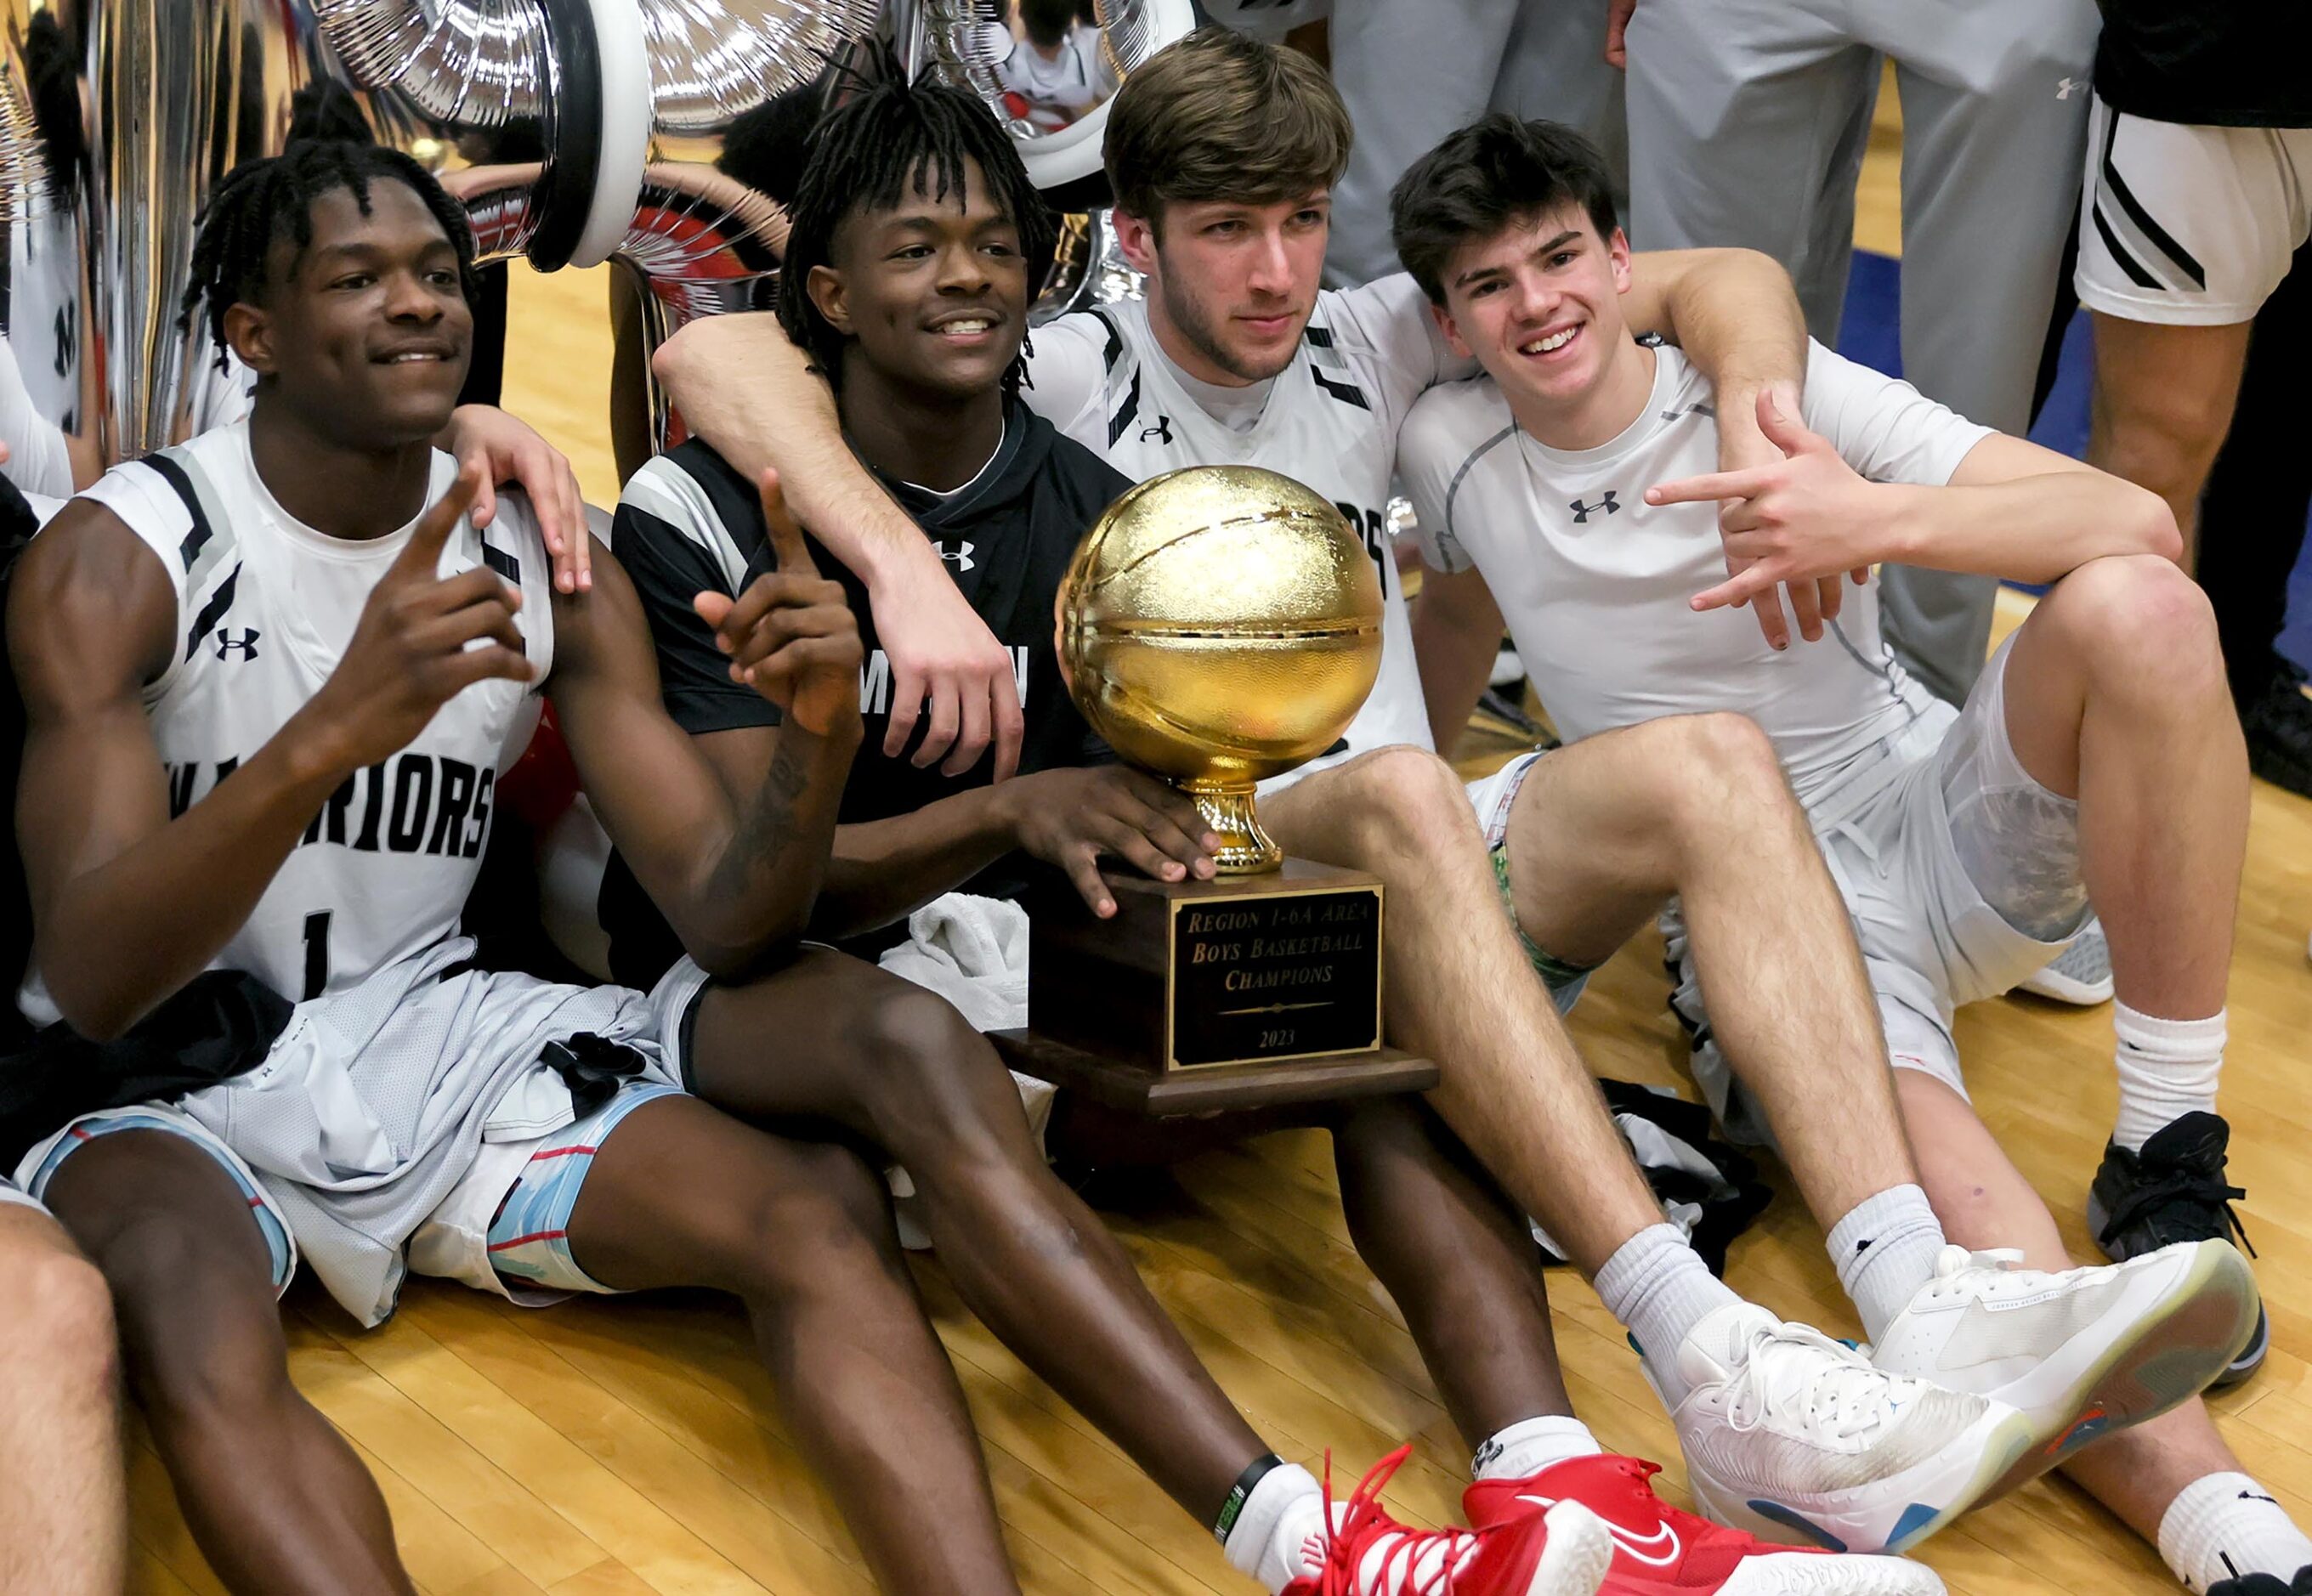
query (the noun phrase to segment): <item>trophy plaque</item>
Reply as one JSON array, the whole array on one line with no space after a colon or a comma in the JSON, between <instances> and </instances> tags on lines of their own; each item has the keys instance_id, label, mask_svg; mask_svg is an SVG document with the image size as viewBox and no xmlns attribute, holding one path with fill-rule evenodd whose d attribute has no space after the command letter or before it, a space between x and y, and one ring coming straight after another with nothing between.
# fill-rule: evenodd
<instances>
[{"instance_id":1,"label":"trophy plaque","mask_svg":"<svg viewBox=\"0 0 2312 1596\"><path fill-rule=\"evenodd\" d=\"M1083 715L1123 760L1182 789L1222 842L1213 881L1161 882L1123 869L1108 876L1118 912L1102 921L1058 880L1031 898L1028 1027L993 1036L1013 1068L1084 1093L1107 1106L1162 1118L1429 1088L1436 1066L1382 1044L1383 890L1376 876L1285 857L1257 820L1254 787L1334 746L1371 689L1379 667L1383 597L1372 560L1332 504L1292 479L1253 467L1213 467L1174 471L1129 489L1084 536L1061 587L1056 618L1061 669Z\"/></svg>"}]
</instances>

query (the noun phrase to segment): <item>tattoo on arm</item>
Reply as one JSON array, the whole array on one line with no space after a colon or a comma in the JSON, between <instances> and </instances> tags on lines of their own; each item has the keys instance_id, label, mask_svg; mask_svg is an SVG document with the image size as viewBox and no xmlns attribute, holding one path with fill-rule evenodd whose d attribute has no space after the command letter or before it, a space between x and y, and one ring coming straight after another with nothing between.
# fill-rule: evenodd
<instances>
[{"instance_id":1,"label":"tattoo on arm","mask_svg":"<svg viewBox=\"0 0 2312 1596\"><path fill-rule=\"evenodd\" d=\"M795 807L810 785L809 770L787 737L779 739L769 772L742 815L714 873L714 890L718 897L744 897L769 885L796 834Z\"/></svg>"}]
</instances>

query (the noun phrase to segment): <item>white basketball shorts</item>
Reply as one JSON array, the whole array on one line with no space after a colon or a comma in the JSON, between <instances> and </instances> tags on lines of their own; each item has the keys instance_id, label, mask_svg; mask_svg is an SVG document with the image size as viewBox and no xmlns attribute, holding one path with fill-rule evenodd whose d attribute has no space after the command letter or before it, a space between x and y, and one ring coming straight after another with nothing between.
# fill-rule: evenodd
<instances>
[{"instance_id":1,"label":"white basketball shorts","mask_svg":"<svg viewBox=\"0 0 2312 1596\"><path fill-rule=\"evenodd\" d=\"M2290 269L2290 258L2312 231L2304 183L2312 179L2312 128L2253 128L2165 123L2115 111L2098 96L2093 100L2075 282L2079 301L2091 310L2138 322L2180 326L2229 325L2251 320Z\"/></svg>"}]
</instances>

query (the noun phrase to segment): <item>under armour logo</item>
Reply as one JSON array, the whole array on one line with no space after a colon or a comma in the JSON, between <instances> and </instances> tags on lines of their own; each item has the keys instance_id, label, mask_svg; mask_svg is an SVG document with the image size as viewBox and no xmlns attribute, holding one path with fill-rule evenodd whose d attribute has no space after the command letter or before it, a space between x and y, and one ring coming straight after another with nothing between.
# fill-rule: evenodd
<instances>
[{"instance_id":1,"label":"under armour logo","mask_svg":"<svg viewBox=\"0 0 2312 1596\"><path fill-rule=\"evenodd\" d=\"M1169 417L1160 414L1153 425L1143 428L1139 435L1142 441L1153 437L1168 446L1173 441Z\"/></svg>"},{"instance_id":2,"label":"under armour logo","mask_svg":"<svg viewBox=\"0 0 2312 1596\"><path fill-rule=\"evenodd\" d=\"M2085 90L2089 85L2085 82L2074 80L2067 76L2060 80L2056 95L2058 100L2067 100L2075 90Z\"/></svg>"},{"instance_id":3,"label":"under armour logo","mask_svg":"<svg viewBox=\"0 0 2312 1596\"><path fill-rule=\"evenodd\" d=\"M959 571L968 571L975 568L975 563L972 558L976 546L971 541L961 541L952 551L944 543L940 545L941 558L954 564Z\"/></svg>"},{"instance_id":4,"label":"under armour logo","mask_svg":"<svg viewBox=\"0 0 2312 1596\"><path fill-rule=\"evenodd\" d=\"M1592 513L1601 510L1608 515L1618 511L1617 491L1609 489L1603 492L1600 501L1594 504L1587 504L1579 500L1570 502L1569 507L1574 513L1573 519L1576 525L1586 524Z\"/></svg>"},{"instance_id":5,"label":"under armour logo","mask_svg":"<svg viewBox=\"0 0 2312 1596\"><path fill-rule=\"evenodd\" d=\"M229 630L221 628L215 635L217 658L223 659L229 658L236 650L244 659L255 659L258 652L257 646L260 634L256 629L244 629L237 639Z\"/></svg>"}]
</instances>

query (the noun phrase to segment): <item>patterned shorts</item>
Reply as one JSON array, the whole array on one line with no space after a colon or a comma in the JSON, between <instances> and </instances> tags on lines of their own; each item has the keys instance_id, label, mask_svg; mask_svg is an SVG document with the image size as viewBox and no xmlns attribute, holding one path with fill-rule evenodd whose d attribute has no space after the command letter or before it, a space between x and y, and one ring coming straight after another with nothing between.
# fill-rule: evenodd
<instances>
[{"instance_id":1,"label":"patterned shorts","mask_svg":"<svg viewBox=\"0 0 2312 1596\"><path fill-rule=\"evenodd\" d=\"M1526 778L1548 750L1519 756L1492 775L1467 783L1467 790L1485 839L1503 906L1527 958L1540 977L1561 1015L1572 1012L1596 966L1572 964L1555 957L1535 943L1519 924L1511 882L1509 824L1515 800Z\"/></svg>"},{"instance_id":2,"label":"patterned shorts","mask_svg":"<svg viewBox=\"0 0 2312 1596\"><path fill-rule=\"evenodd\" d=\"M625 1086L607 1105L562 1130L542 1138L504 1199L487 1234L491 1264L500 1275L540 1289L608 1294L613 1289L597 1282L574 1262L567 1238L567 1225L599 1147L626 1116L642 1104L661 1097L684 1095L679 1087L660 1083L640 1083Z\"/></svg>"}]
</instances>

